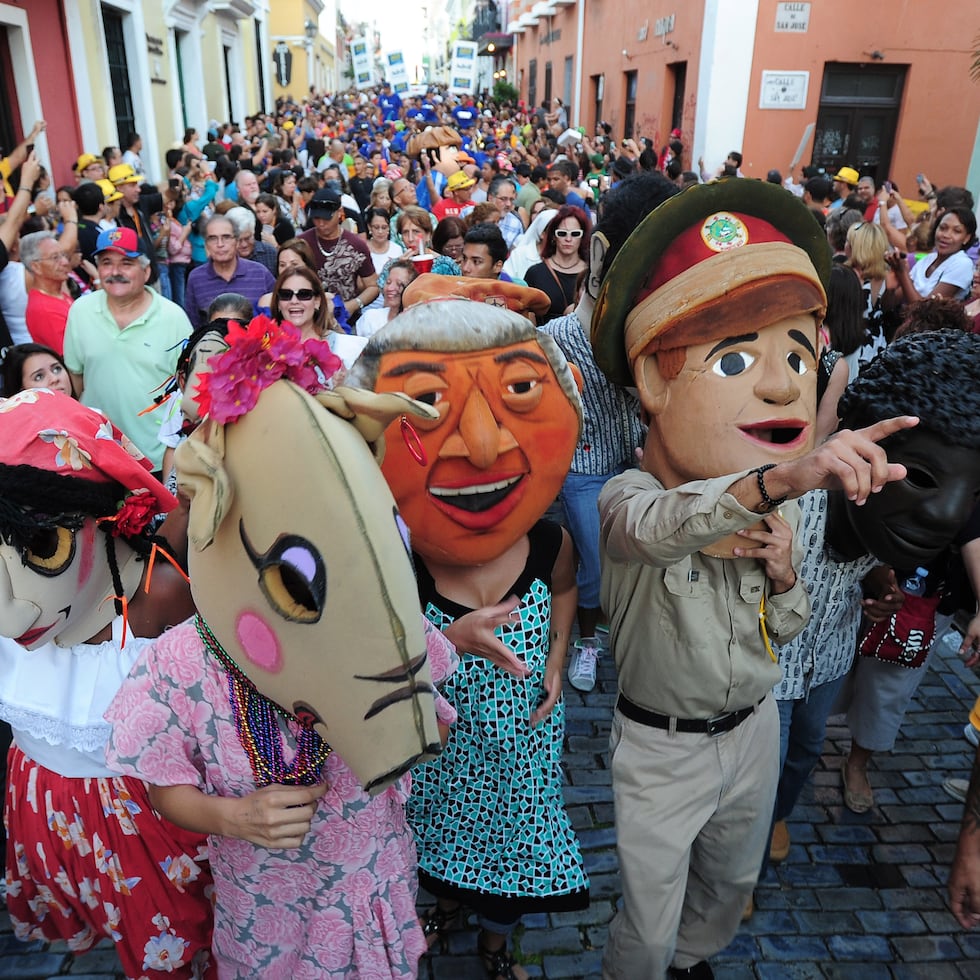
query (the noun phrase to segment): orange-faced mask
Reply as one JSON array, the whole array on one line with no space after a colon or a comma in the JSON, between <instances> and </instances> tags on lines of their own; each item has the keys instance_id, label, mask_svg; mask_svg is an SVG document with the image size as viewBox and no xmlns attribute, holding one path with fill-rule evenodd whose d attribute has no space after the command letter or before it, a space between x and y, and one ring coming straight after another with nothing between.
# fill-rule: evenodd
<instances>
[{"instance_id":1,"label":"orange-faced mask","mask_svg":"<svg viewBox=\"0 0 980 980\"><path fill-rule=\"evenodd\" d=\"M579 434L581 409L575 375L549 337L538 333L523 317L499 308L462 299L412 306L369 343L351 380L372 384L377 392L402 392L437 409L438 419L390 425L382 470L412 534L413 547L423 556L459 565L481 564L500 556L535 524L556 496L565 478Z\"/></svg>"}]
</instances>

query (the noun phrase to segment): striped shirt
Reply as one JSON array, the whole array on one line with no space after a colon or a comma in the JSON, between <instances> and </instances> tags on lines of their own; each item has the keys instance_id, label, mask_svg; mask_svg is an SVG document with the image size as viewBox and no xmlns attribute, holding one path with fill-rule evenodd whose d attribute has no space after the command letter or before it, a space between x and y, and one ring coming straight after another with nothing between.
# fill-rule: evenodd
<instances>
[{"instance_id":1,"label":"striped shirt","mask_svg":"<svg viewBox=\"0 0 980 980\"><path fill-rule=\"evenodd\" d=\"M630 392L611 383L600 370L595 362L590 344L577 314L573 313L550 320L539 328L553 337L569 362L577 366L583 377L583 429L571 463L571 472L598 475L612 473L624 464L629 467L635 464L634 450L643 443L644 431L639 419L639 402Z\"/></svg>"}]
</instances>

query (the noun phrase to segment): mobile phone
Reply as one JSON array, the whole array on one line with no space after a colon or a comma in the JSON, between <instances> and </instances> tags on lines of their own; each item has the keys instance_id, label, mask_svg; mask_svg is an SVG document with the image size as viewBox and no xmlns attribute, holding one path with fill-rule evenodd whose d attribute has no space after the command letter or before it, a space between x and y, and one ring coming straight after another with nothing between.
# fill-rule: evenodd
<instances>
[{"instance_id":1,"label":"mobile phone","mask_svg":"<svg viewBox=\"0 0 980 980\"><path fill-rule=\"evenodd\" d=\"M924 183L925 179L924 174L922 173L918 173L916 177L917 183L922 184Z\"/></svg>"},{"instance_id":2,"label":"mobile phone","mask_svg":"<svg viewBox=\"0 0 980 980\"><path fill-rule=\"evenodd\" d=\"M891 182L886 180L883 185L886 191L890 193L894 190L893 186Z\"/></svg>"}]
</instances>

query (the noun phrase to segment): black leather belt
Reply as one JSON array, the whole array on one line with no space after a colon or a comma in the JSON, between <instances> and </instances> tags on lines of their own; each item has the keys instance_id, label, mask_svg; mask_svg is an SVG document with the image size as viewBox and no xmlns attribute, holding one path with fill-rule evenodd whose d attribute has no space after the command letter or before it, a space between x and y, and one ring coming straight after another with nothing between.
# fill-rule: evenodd
<instances>
[{"instance_id":1,"label":"black leather belt","mask_svg":"<svg viewBox=\"0 0 980 980\"><path fill-rule=\"evenodd\" d=\"M730 731L755 712L758 705L762 703L763 698L754 705L707 719L675 719L675 731L687 733L701 733L714 737ZM617 703L618 710L626 717L641 724L668 731L671 727L672 718L646 709L632 702L624 695L620 693Z\"/></svg>"}]
</instances>

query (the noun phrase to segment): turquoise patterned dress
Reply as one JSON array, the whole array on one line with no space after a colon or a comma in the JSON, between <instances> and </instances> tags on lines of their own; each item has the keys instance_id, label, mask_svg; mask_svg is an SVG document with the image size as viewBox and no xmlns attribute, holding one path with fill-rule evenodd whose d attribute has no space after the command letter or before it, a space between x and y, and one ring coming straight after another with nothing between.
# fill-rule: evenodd
<instances>
[{"instance_id":1,"label":"turquoise patterned dress","mask_svg":"<svg viewBox=\"0 0 980 980\"><path fill-rule=\"evenodd\" d=\"M564 728L564 702L560 699L547 719L532 729L529 717L545 697L544 680L551 619L550 575L561 545L560 527L542 520L529 532L530 554L522 574L504 596L521 595L519 624L497 628L502 641L532 670L529 679L515 678L482 658L465 654L441 691L459 713L445 750L438 758L413 770L413 790L406 809L418 843L420 882L434 895L463 902L480 914L501 923L514 921L525 912L574 910L588 906L588 881L577 840L563 805L561 763ZM439 595L422 559L415 555L423 613L436 627L443 628L471 610Z\"/></svg>"}]
</instances>

